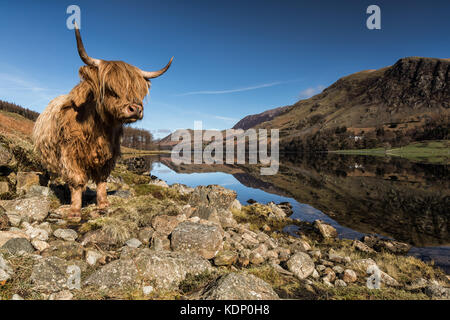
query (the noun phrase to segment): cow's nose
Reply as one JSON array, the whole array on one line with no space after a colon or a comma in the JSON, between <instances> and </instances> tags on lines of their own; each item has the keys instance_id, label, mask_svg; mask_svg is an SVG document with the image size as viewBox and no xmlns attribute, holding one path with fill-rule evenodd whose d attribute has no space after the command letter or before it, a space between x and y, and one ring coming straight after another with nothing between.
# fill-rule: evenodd
<instances>
[{"instance_id":1,"label":"cow's nose","mask_svg":"<svg viewBox=\"0 0 450 320\"><path fill-rule=\"evenodd\" d=\"M143 107L141 105L133 104L128 106L128 113L132 116L140 118L142 118L143 114Z\"/></svg>"}]
</instances>

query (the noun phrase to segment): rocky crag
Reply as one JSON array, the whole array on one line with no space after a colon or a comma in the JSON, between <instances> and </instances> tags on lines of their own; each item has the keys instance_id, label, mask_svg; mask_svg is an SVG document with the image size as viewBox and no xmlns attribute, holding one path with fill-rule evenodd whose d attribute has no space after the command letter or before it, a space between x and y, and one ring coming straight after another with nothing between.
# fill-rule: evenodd
<instances>
[{"instance_id":1,"label":"rocky crag","mask_svg":"<svg viewBox=\"0 0 450 320\"><path fill-rule=\"evenodd\" d=\"M219 186L201 186L193 188L178 184L170 185L156 178L128 171L124 165L118 165L108 181L109 209L100 211L96 208L94 186L90 185L84 195L83 220L75 224L66 221L62 214L68 205L69 197L67 188L59 182L49 180L44 173L39 172L29 144L3 139L0 148L1 195L0 208L0 299L9 299L277 299L449 299L449 277L432 265L406 255L410 245L369 236L354 241L338 239L335 228L320 221L309 223L291 219L289 205L276 203L243 205L237 200L234 192ZM368 270L379 270L381 288L372 290L367 287ZM298 226L297 237L282 231L291 224Z\"/></svg>"}]
</instances>

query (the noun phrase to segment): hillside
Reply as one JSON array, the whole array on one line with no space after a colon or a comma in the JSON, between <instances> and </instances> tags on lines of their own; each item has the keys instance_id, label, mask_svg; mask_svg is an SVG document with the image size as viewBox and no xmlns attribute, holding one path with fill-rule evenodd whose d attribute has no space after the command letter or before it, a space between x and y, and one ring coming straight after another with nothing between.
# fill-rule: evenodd
<instances>
[{"instance_id":1,"label":"hillside","mask_svg":"<svg viewBox=\"0 0 450 320\"><path fill-rule=\"evenodd\" d=\"M283 106L285 107L280 107L268 110L264 112L257 114L247 116L242 119L234 125L232 129L241 129L246 130L255 126L263 122L269 121L281 114L288 109L289 106Z\"/></svg>"},{"instance_id":2,"label":"hillside","mask_svg":"<svg viewBox=\"0 0 450 320\"><path fill-rule=\"evenodd\" d=\"M257 124L254 128L278 128L281 132L281 144L286 148L299 149L312 148L311 142L305 146L305 138L325 142L317 149L332 149L360 147L373 147L381 143L406 144L412 141L424 139L448 139L448 133L450 98L450 59L444 59L411 57L398 60L394 65L377 70L366 70L341 78L321 93L309 99L299 101L271 120ZM360 145L349 144L356 141ZM333 135L335 139L328 139Z\"/></svg>"}]
</instances>

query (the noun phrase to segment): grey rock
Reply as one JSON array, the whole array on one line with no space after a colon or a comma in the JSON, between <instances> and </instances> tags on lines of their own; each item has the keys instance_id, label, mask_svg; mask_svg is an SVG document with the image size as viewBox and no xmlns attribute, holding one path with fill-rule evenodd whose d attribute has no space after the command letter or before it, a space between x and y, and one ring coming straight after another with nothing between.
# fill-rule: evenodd
<instances>
[{"instance_id":1,"label":"grey rock","mask_svg":"<svg viewBox=\"0 0 450 320\"><path fill-rule=\"evenodd\" d=\"M69 279L71 275L68 269L69 265L70 266L76 265L72 262L68 262L60 258L51 256L53 257L46 257L39 259L33 267L32 272L30 279L34 285L34 289L45 292L58 292L65 289L68 289Z\"/></svg>"},{"instance_id":2,"label":"grey rock","mask_svg":"<svg viewBox=\"0 0 450 320\"><path fill-rule=\"evenodd\" d=\"M347 285L348 284L344 281L340 279L336 279L334 283L335 287L346 287Z\"/></svg>"},{"instance_id":3,"label":"grey rock","mask_svg":"<svg viewBox=\"0 0 450 320\"><path fill-rule=\"evenodd\" d=\"M50 207L50 200L46 198L38 197L32 197L28 198L22 199L3 201L2 204L3 208L7 211L6 212L12 226L19 226L21 221L32 222L36 221L41 222L47 217Z\"/></svg>"},{"instance_id":4,"label":"grey rock","mask_svg":"<svg viewBox=\"0 0 450 320\"><path fill-rule=\"evenodd\" d=\"M204 292L202 299L209 300L275 300L279 299L278 295L273 290L270 285L253 275L240 273L230 273L220 278Z\"/></svg>"},{"instance_id":5,"label":"grey rock","mask_svg":"<svg viewBox=\"0 0 450 320\"><path fill-rule=\"evenodd\" d=\"M300 279L304 279L311 275L313 272L315 267L314 263L309 255L303 252L298 252L292 256L287 262L287 266L289 270L290 271L297 277Z\"/></svg>"},{"instance_id":6,"label":"grey rock","mask_svg":"<svg viewBox=\"0 0 450 320\"><path fill-rule=\"evenodd\" d=\"M223 231L217 225L210 225L188 222L183 222L176 227L171 236L171 248L176 251L195 252L207 259L213 258L223 246Z\"/></svg>"},{"instance_id":7,"label":"grey rock","mask_svg":"<svg viewBox=\"0 0 450 320\"><path fill-rule=\"evenodd\" d=\"M10 253L15 255L23 253L30 253L34 252L34 248L28 240L24 238L15 238L8 240L1 248L9 252Z\"/></svg>"},{"instance_id":8,"label":"grey rock","mask_svg":"<svg viewBox=\"0 0 450 320\"><path fill-rule=\"evenodd\" d=\"M6 281L11 278L11 277L14 273L12 268L8 262L4 258L2 254L0 252L0 282Z\"/></svg>"},{"instance_id":9,"label":"grey rock","mask_svg":"<svg viewBox=\"0 0 450 320\"><path fill-rule=\"evenodd\" d=\"M141 251L133 259L141 274L144 279L153 283L156 289L172 289L177 288L180 282L185 279L188 274L195 275L207 272L211 272L213 269L208 261L200 256L195 254L183 252L160 251L156 251L148 249L140 249Z\"/></svg>"},{"instance_id":10,"label":"grey rock","mask_svg":"<svg viewBox=\"0 0 450 320\"><path fill-rule=\"evenodd\" d=\"M23 300L25 299L21 297L21 296L17 294L13 294L12 298L10 299L13 300Z\"/></svg>"},{"instance_id":11,"label":"grey rock","mask_svg":"<svg viewBox=\"0 0 450 320\"><path fill-rule=\"evenodd\" d=\"M32 240L31 243L35 249L41 252L49 248L49 244L47 242L40 240Z\"/></svg>"},{"instance_id":12,"label":"grey rock","mask_svg":"<svg viewBox=\"0 0 450 320\"><path fill-rule=\"evenodd\" d=\"M220 209L229 210L231 206L236 198L236 193L233 191L222 187L217 185L212 185L208 186L202 186L196 187L190 195L189 204L194 207L198 207L200 205L210 206L216 209Z\"/></svg>"},{"instance_id":13,"label":"grey rock","mask_svg":"<svg viewBox=\"0 0 450 320\"><path fill-rule=\"evenodd\" d=\"M139 248L142 244L142 242L135 238L134 238L127 240L125 244L130 247L135 248Z\"/></svg>"},{"instance_id":14,"label":"grey rock","mask_svg":"<svg viewBox=\"0 0 450 320\"><path fill-rule=\"evenodd\" d=\"M139 273L133 260L129 259L120 259L111 262L93 273L92 275L87 278L84 284L90 286L94 286L102 288L122 288L126 286L132 286L136 285L138 281Z\"/></svg>"},{"instance_id":15,"label":"grey rock","mask_svg":"<svg viewBox=\"0 0 450 320\"><path fill-rule=\"evenodd\" d=\"M450 299L450 288L447 288L437 283L438 282L434 282L424 288L424 293L433 299L446 300Z\"/></svg>"},{"instance_id":16,"label":"grey rock","mask_svg":"<svg viewBox=\"0 0 450 320\"><path fill-rule=\"evenodd\" d=\"M315 220L314 222L314 226L324 238L334 238L338 236L336 229L330 225L320 220Z\"/></svg>"},{"instance_id":17,"label":"grey rock","mask_svg":"<svg viewBox=\"0 0 450 320\"><path fill-rule=\"evenodd\" d=\"M30 186L26 193L26 197L46 197L53 196L55 195L53 191L48 187L37 185L34 185Z\"/></svg>"},{"instance_id":18,"label":"grey rock","mask_svg":"<svg viewBox=\"0 0 450 320\"><path fill-rule=\"evenodd\" d=\"M12 164L13 160L13 154L6 148L2 145L0 143L0 167L8 167Z\"/></svg>"},{"instance_id":19,"label":"grey rock","mask_svg":"<svg viewBox=\"0 0 450 320\"><path fill-rule=\"evenodd\" d=\"M96 250L88 250L86 253L86 262L91 266L95 266L99 260L103 258L103 255L99 252Z\"/></svg>"},{"instance_id":20,"label":"grey rock","mask_svg":"<svg viewBox=\"0 0 450 320\"><path fill-rule=\"evenodd\" d=\"M151 246L150 247L155 250L170 250L171 246L171 243L167 235L159 233L160 232L154 232L152 236L151 242Z\"/></svg>"},{"instance_id":21,"label":"grey rock","mask_svg":"<svg viewBox=\"0 0 450 320\"><path fill-rule=\"evenodd\" d=\"M33 186L38 186L40 185L41 173L37 172L17 172L17 176L16 191L19 193L27 193L29 189Z\"/></svg>"},{"instance_id":22,"label":"grey rock","mask_svg":"<svg viewBox=\"0 0 450 320\"><path fill-rule=\"evenodd\" d=\"M376 251L364 243L358 240L354 240L352 244L354 248L355 248L360 251L368 253L373 253Z\"/></svg>"},{"instance_id":23,"label":"grey rock","mask_svg":"<svg viewBox=\"0 0 450 320\"><path fill-rule=\"evenodd\" d=\"M65 260L78 259L82 258L84 253L84 249L82 245L74 241L69 241L57 240L50 243L48 248L42 252L42 256L55 256Z\"/></svg>"},{"instance_id":24,"label":"grey rock","mask_svg":"<svg viewBox=\"0 0 450 320\"><path fill-rule=\"evenodd\" d=\"M155 231L160 233L161 234L168 235L172 233L172 232L180 222L177 218L176 216L162 215L156 215L152 220L152 226Z\"/></svg>"},{"instance_id":25,"label":"grey rock","mask_svg":"<svg viewBox=\"0 0 450 320\"><path fill-rule=\"evenodd\" d=\"M73 294L68 290L64 290L57 293L54 293L50 294L49 299L50 300L72 300L73 298Z\"/></svg>"},{"instance_id":26,"label":"grey rock","mask_svg":"<svg viewBox=\"0 0 450 320\"><path fill-rule=\"evenodd\" d=\"M74 241L76 240L78 236L77 232L71 229L65 229L61 228L56 230L55 230L53 234L55 237L68 241Z\"/></svg>"}]
</instances>

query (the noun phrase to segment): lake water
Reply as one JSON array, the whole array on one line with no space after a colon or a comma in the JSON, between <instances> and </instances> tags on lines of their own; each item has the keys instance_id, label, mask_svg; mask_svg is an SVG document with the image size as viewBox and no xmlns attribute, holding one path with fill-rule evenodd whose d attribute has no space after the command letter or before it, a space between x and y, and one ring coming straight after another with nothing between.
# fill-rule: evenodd
<instances>
[{"instance_id":1,"label":"lake water","mask_svg":"<svg viewBox=\"0 0 450 320\"><path fill-rule=\"evenodd\" d=\"M125 160L131 170L150 173L170 184L179 183L194 187L200 185L216 184L236 191L238 200L245 205L250 198L264 204L271 201L276 203L289 202L293 208L293 218L311 222L319 218L334 226L342 238L357 239L366 234L372 234L409 243L414 246L409 253L424 260L432 260L449 274L450 270L450 243L449 234L450 212L449 169L447 165L438 165L415 163L402 159L352 156L325 155L305 157L291 156L280 159L280 170L275 176L260 176L257 166L225 165L175 165L168 155L141 157L136 166L136 159ZM284 231L295 234L296 227L292 226Z\"/></svg>"}]
</instances>

